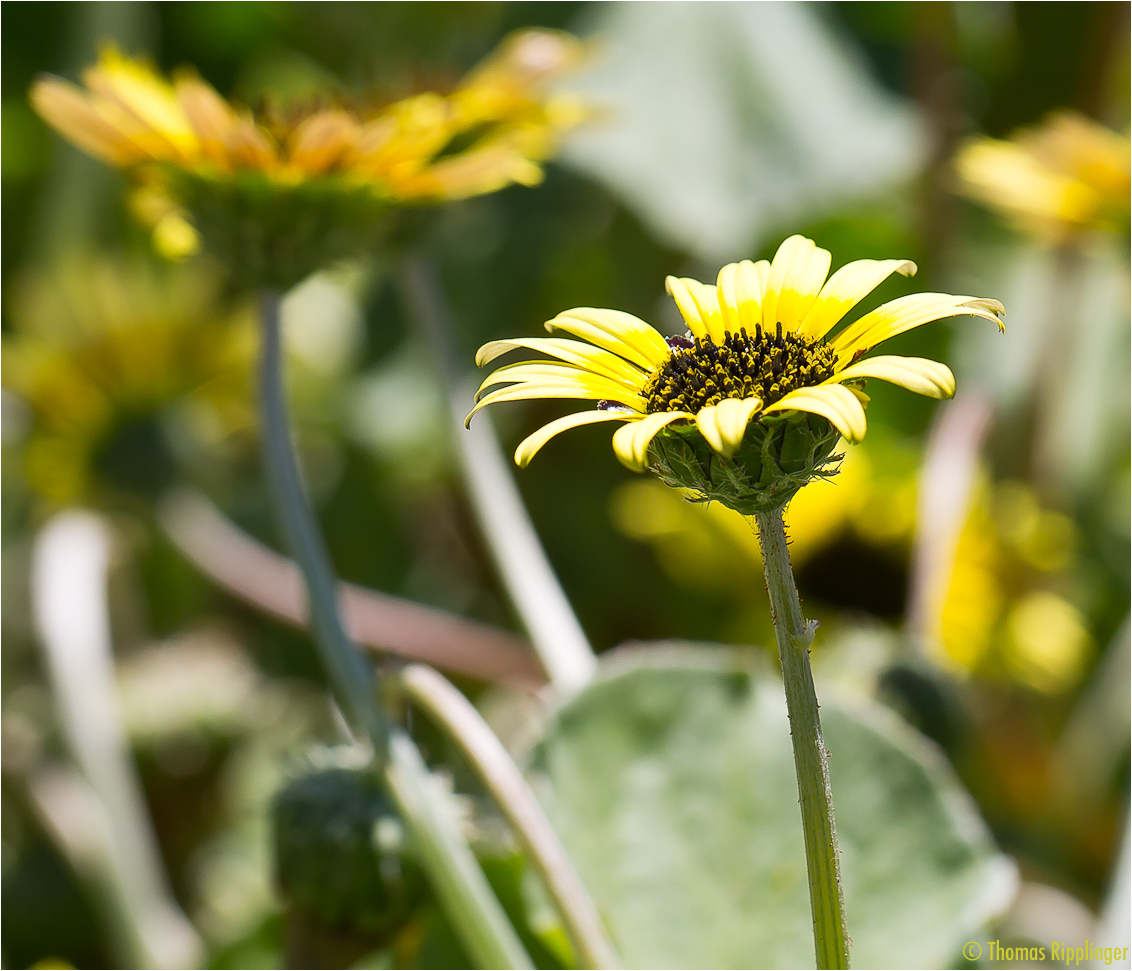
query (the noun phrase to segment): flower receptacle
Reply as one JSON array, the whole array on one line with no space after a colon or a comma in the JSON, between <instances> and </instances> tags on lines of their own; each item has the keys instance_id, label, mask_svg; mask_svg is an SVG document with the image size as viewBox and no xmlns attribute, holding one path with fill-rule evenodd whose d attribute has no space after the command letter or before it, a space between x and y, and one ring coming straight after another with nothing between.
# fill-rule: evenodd
<instances>
[{"instance_id":1,"label":"flower receptacle","mask_svg":"<svg viewBox=\"0 0 1132 971\"><path fill-rule=\"evenodd\" d=\"M666 485L692 491L691 501L707 502L717 501L745 516L781 508L809 480L836 475L840 456L833 454L840 435L826 418L806 412L789 412L765 416L750 423L740 448L730 458L713 450L694 425L672 425L656 436L649 449L649 467Z\"/></svg>"}]
</instances>

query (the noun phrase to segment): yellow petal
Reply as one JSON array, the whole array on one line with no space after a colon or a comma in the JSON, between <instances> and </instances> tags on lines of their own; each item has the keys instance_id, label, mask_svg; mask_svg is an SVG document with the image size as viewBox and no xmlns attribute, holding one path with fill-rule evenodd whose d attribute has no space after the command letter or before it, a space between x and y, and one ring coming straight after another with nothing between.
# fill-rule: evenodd
<instances>
[{"instance_id":1,"label":"yellow petal","mask_svg":"<svg viewBox=\"0 0 1132 971\"><path fill-rule=\"evenodd\" d=\"M178 157L185 161L194 161L200 152L198 139L171 86L144 63L125 58L109 47L103 53L97 66L87 69L82 77L89 89L97 95L115 103L138 119L148 130L168 143Z\"/></svg>"},{"instance_id":2,"label":"yellow petal","mask_svg":"<svg viewBox=\"0 0 1132 971\"><path fill-rule=\"evenodd\" d=\"M158 221L153 228L152 237L154 245L158 252L169 260L178 261L195 254L200 250L200 238L194 227L179 212L170 212Z\"/></svg>"},{"instance_id":3,"label":"yellow petal","mask_svg":"<svg viewBox=\"0 0 1132 971\"><path fill-rule=\"evenodd\" d=\"M757 263L746 260L737 263L728 264L721 269L717 279L717 290L725 328L728 332L739 333L744 327L752 337L755 332L755 326L761 324L761 306L770 269L770 263L764 260Z\"/></svg>"},{"instance_id":4,"label":"yellow petal","mask_svg":"<svg viewBox=\"0 0 1132 971\"><path fill-rule=\"evenodd\" d=\"M228 164L227 143L237 122L237 116L228 103L208 84L197 77L187 74L178 78L175 85L176 97L200 142L203 153L213 162L224 167Z\"/></svg>"},{"instance_id":5,"label":"yellow petal","mask_svg":"<svg viewBox=\"0 0 1132 971\"><path fill-rule=\"evenodd\" d=\"M62 135L86 152L112 165L121 166L132 164L144 156L126 134L95 110L88 95L75 86L58 78L42 76L33 83L30 94L31 104L38 114Z\"/></svg>"},{"instance_id":6,"label":"yellow petal","mask_svg":"<svg viewBox=\"0 0 1132 971\"><path fill-rule=\"evenodd\" d=\"M838 372L824 384L832 384L859 377L870 377L884 380L925 396L939 399L953 397L955 392L955 378L950 369L942 363L924 358L888 355L864 359Z\"/></svg>"},{"instance_id":7,"label":"yellow petal","mask_svg":"<svg viewBox=\"0 0 1132 971\"><path fill-rule=\"evenodd\" d=\"M842 267L829 278L806 316L799 332L812 340L818 340L823 337L843 318L845 314L894 272L907 276L913 276L917 270L916 264L910 261L896 260L858 260Z\"/></svg>"},{"instance_id":8,"label":"yellow petal","mask_svg":"<svg viewBox=\"0 0 1132 971\"><path fill-rule=\"evenodd\" d=\"M660 430L675 421L682 419L693 419L692 415L685 412L664 412L651 414L638 421L618 429L613 438L613 446L619 460L632 471L647 471L647 456L649 444Z\"/></svg>"},{"instance_id":9,"label":"yellow petal","mask_svg":"<svg viewBox=\"0 0 1132 971\"><path fill-rule=\"evenodd\" d=\"M826 250L817 247L813 241L796 234L784 241L779 248L772 262L762 305L762 325L764 330L774 335L777 323L781 322L784 333L797 330L816 299L825 281L832 255Z\"/></svg>"},{"instance_id":10,"label":"yellow petal","mask_svg":"<svg viewBox=\"0 0 1132 971\"><path fill-rule=\"evenodd\" d=\"M358 125L348 113L339 109L319 111L305 119L297 128L290 143L289 162L306 174L316 175L326 172L349 151L358 134Z\"/></svg>"},{"instance_id":11,"label":"yellow petal","mask_svg":"<svg viewBox=\"0 0 1132 971\"><path fill-rule=\"evenodd\" d=\"M563 330L621 356L650 372L654 372L669 359L672 353L661 335L652 327L633 315L619 311L593 308L576 308L562 313L545 324L548 331Z\"/></svg>"},{"instance_id":12,"label":"yellow petal","mask_svg":"<svg viewBox=\"0 0 1132 971\"><path fill-rule=\"evenodd\" d=\"M599 394L598 398L631 395L635 400L639 393L639 387L627 385L621 381L568 365L545 362L519 362L512 365L506 365L492 372L481 384L479 391L490 386L503 383L538 382L543 381L553 384L576 384L609 394Z\"/></svg>"},{"instance_id":13,"label":"yellow petal","mask_svg":"<svg viewBox=\"0 0 1132 971\"><path fill-rule=\"evenodd\" d=\"M929 322L954 316L974 316L993 321L1003 330L1002 316L1006 311L999 301L968 296L937 293L921 293L898 298L867 314L835 336L830 343L838 357L838 365L843 364L889 338Z\"/></svg>"},{"instance_id":14,"label":"yellow petal","mask_svg":"<svg viewBox=\"0 0 1132 971\"><path fill-rule=\"evenodd\" d=\"M232 162L239 167L269 171L277 166L278 152L273 139L257 125L250 115L246 114L238 118L227 139L227 146Z\"/></svg>"},{"instance_id":15,"label":"yellow petal","mask_svg":"<svg viewBox=\"0 0 1132 971\"><path fill-rule=\"evenodd\" d=\"M641 416L634 413L611 411L585 411L566 416L549 423L522 441L517 448L514 457L516 464L525 468L541 448L553 437L566 430L584 425L607 421L637 421Z\"/></svg>"},{"instance_id":16,"label":"yellow petal","mask_svg":"<svg viewBox=\"0 0 1132 971\"><path fill-rule=\"evenodd\" d=\"M743 441L747 426L752 416L762 408L762 400L756 397L745 399L726 399L717 405L703 408L696 415L696 425L705 439L714 450L726 456L732 456Z\"/></svg>"},{"instance_id":17,"label":"yellow petal","mask_svg":"<svg viewBox=\"0 0 1132 971\"><path fill-rule=\"evenodd\" d=\"M648 406L643 398L627 394L599 393L587 384L565 381L554 383L521 383L491 392L483 397L469 413L465 420L465 426L469 425L474 414L488 405L499 402L546 398L551 399L562 398L588 400L613 400L641 412Z\"/></svg>"},{"instance_id":18,"label":"yellow petal","mask_svg":"<svg viewBox=\"0 0 1132 971\"><path fill-rule=\"evenodd\" d=\"M695 337L706 337L718 344L722 343L725 336L725 330L717 288L689 278L677 278L669 275L666 279L666 290L673 297L688 328Z\"/></svg>"},{"instance_id":19,"label":"yellow petal","mask_svg":"<svg viewBox=\"0 0 1132 971\"><path fill-rule=\"evenodd\" d=\"M504 354L516 349L523 348L550 355L575 366L598 373L635 387L642 388L650 380L650 376L618 355L584 342L559 338L517 338L489 342L480 348L476 356L476 365L482 367Z\"/></svg>"},{"instance_id":20,"label":"yellow petal","mask_svg":"<svg viewBox=\"0 0 1132 971\"><path fill-rule=\"evenodd\" d=\"M407 198L459 199L496 191L512 183L531 186L539 183L543 176L542 170L512 138L499 138L492 141L482 141L475 146L456 155L448 157L404 178L394 180L397 193Z\"/></svg>"},{"instance_id":21,"label":"yellow petal","mask_svg":"<svg viewBox=\"0 0 1132 971\"><path fill-rule=\"evenodd\" d=\"M799 389L791 392L774 404L765 408L765 413L788 410L805 411L827 417L850 444L860 442L865 436L867 425L864 410L859 400L850 390L838 384L833 384Z\"/></svg>"}]
</instances>

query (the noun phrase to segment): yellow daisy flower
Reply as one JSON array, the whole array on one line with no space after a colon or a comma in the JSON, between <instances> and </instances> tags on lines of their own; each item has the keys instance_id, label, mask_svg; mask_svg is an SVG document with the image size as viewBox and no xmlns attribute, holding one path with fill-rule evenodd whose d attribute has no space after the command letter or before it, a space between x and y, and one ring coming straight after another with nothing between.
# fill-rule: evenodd
<instances>
[{"instance_id":1,"label":"yellow daisy flower","mask_svg":"<svg viewBox=\"0 0 1132 971\"><path fill-rule=\"evenodd\" d=\"M198 233L222 260L246 258L250 247L259 246L254 273L277 275L281 259L289 279L310 267L292 251L319 248L324 261L349 254L372 242L374 228L391 206L433 203L495 191L512 183L536 184L562 133L579 122L585 113L575 97L545 94L545 83L578 62L582 46L574 37L556 32L532 29L510 36L450 94L422 93L383 107L313 106L252 111L235 107L191 71L181 71L170 83L146 64L107 48L96 65L84 71L85 90L53 76L38 78L29 97L39 114L69 140L95 157L129 172L142 185L133 207L155 227L155 242L170 256L186 255L199 247Z\"/></svg>"},{"instance_id":2,"label":"yellow daisy flower","mask_svg":"<svg viewBox=\"0 0 1132 971\"><path fill-rule=\"evenodd\" d=\"M879 378L933 398L953 395L955 379L946 365L927 359L888 355L862 359L862 355L884 340L931 321L965 314L1001 323L1004 307L996 300L927 292L898 298L870 312L826 339L845 314L892 273L914 274L916 265L906 260L858 260L828 276L832 254L797 234L783 242L772 261L730 263L720 271L716 286L670 276L666 282L688 328L687 335L666 338L642 320L621 311L587 308L568 310L546 323L547 330L583 338L519 338L489 342L477 352L480 367L517 348L530 350L555 358L556 362L522 362L498 368L482 384L474 413L492 403L535 398L599 399L597 408L557 419L523 440L514 457L524 467L552 437L572 427L609 421L625 423L612 437L619 461L637 472L651 468L667 481L747 513L783 504L807 479L824 474L839 432L850 444L861 441L866 431L862 379Z\"/></svg>"},{"instance_id":3,"label":"yellow daisy flower","mask_svg":"<svg viewBox=\"0 0 1132 971\"><path fill-rule=\"evenodd\" d=\"M1062 111L1050 115L1041 125L1018 131L1008 141L980 138L966 143L955 160L961 192L1017 221L1024 229L1055 238L1083 228L1127 229L1129 214L1129 200L1132 189L1132 146L1127 135L1120 135L1076 112Z\"/></svg>"}]
</instances>

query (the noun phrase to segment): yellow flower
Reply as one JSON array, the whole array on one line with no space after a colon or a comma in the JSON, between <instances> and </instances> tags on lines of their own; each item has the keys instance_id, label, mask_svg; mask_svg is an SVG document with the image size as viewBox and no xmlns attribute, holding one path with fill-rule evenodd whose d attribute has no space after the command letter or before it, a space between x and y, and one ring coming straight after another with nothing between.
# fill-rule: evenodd
<instances>
[{"instance_id":1,"label":"yellow flower","mask_svg":"<svg viewBox=\"0 0 1132 971\"><path fill-rule=\"evenodd\" d=\"M991 675L1020 682L1038 691L1051 694L1068 690L1080 679L1093 646L1086 619L1078 608L1047 588L1066 585L1066 571L1072 566L1077 532L1072 520L1060 513L1042 507L1031 487L1021 482L1001 482L992 489L982 476L954 553L954 561L936 593L937 610L926 640L938 661L961 673Z\"/></svg>"},{"instance_id":2,"label":"yellow flower","mask_svg":"<svg viewBox=\"0 0 1132 971\"><path fill-rule=\"evenodd\" d=\"M980 138L969 141L960 151L955 162L962 192L1015 220L1023 228L1041 235L1058 237L1083 228L1121 229L1128 226L1132 145L1128 139L1072 111L1062 111L1052 114L1039 126L1018 131L1009 141Z\"/></svg>"},{"instance_id":3,"label":"yellow flower","mask_svg":"<svg viewBox=\"0 0 1132 971\"><path fill-rule=\"evenodd\" d=\"M27 482L37 495L56 505L94 497L107 486L131 490L159 485L173 472L173 460L164 443L161 417L170 403L189 397L183 416L192 418L204 433L217 436L254 427L248 383L255 350L254 316L248 310L224 309L219 303L217 281L196 269L178 268L158 276L144 269L107 262L83 262L23 282L14 298L14 331L3 339L3 385L27 404L33 420L22 449Z\"/></svg>"},{"instance_id":4,"label":"yellow flower","mask_svg":"<svg viewBox=\"0 0 1132 971\"><path fill-rule=\"evenodd\" d=\"M181 256L197 247L196 232L222 260L251 260L250 276L281 276L287 285L329 259L352 254L372 242L381 216L392 206L434 203L495 191L511 183L534 184L541 179L540 163L551 156L562 133L579 122L585 113L575 98L545 94L545 83L576 63L582 50L578 40L559 32L532 30L512 35L451 94L421 93L380 109L352 108L344 105L252 111L235 107L191 71L181 71L170 83L146 64L106 49L97 65L84 72L85 90L53 76L38 78L31 91L31 103L44 119L83 150L132 174L141 187L133 208L155 226L155 242L168 255ZM251 239L263 252L248 255Z\"/></svg>"},{"instance_id":5,"label":"yellow flower","mask_svg":"<svg viewBox=\"0 0 1132 971\"><path fill-rule=\"evenodd\" d=\"M911 276L916 265L904 260L861 260L846 265L827 278L832 255L802 236L792 236L781 245L772 262L740 262L723 267L714 286L670 276L666 282L689 330L686 336L665 338L644 321L620 311L584 308L566 311L545 324L550 332L562 331L589 342L560 338L519 338L489 342L476 355L481 366L518 347L556 358L556 362L523 362L498 368L480 387L481 398L470 415L494 402L536 398L598 399L597 408L556 419L524 440L515 452L515 462L524 467L549 439L572 427L606 421L625 423L613 436L614 450L624 465L639 472L649 468L748 514L748 502L729 503L724 492L715 496L709 466L735 473L728 460L740 458L749 474L751 462L764 461L744 487L761 509L768 501L785 502L809 476L820 475L836 440L826 421L852 444L865 436L863 378L880 378L929 397L944 398L954 394L954 376L944 364L921 358L862 355L884 340L931 321L967 314L1001 323L1002 305L994 300L937 293L913 294L886 303L825 339L848 312L893 272ZM812 433L800 456L795 445L771 429L780 414ZM664 454L664 438L699 448L696 437L711 450L706 455ZM710 481L672 472L692 460ZM792 480L791 488L770 486L780 472ZM770 449L774 451L773 470L765 468ZM819 417L816 428L801 413ZM761 455L750 455L753 440Z\"/></svg>"}]
</instances>

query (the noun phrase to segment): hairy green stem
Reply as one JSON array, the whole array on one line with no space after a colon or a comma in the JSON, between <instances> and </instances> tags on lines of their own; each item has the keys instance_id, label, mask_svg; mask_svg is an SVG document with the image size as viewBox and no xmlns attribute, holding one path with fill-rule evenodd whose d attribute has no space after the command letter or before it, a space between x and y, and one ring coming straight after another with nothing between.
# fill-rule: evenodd
<instances>
[{"instance_id":1,"label":"hairy green stem","mask_svg":"<svg viewBox=\"0 0 1132 971\"><path fill-rule=\"evenodd\" d=\"M533 968L532 962L489 885L441 792L410 737L402 730L392 731L379 701L377 677L348 636L341 621L334 574L318 525L306 500L291 439L283 380L279 293L267 292L261 298L262 339L259 382L264 457L285 534L302 572L310 601L310 622L334 695L353 728L372 742L375 771L383 775L412 834L430 883L470 956L483 968Z\"/></svg>"},{"instance_id":2,"label":"hairy green stem","mask_svg":"<svg viewBox=\"0 0 1132 971\"><path fill-rule=\"evenodd\" d=\"M803 617L788 554L782 507L774 511L755 515L785 689L800 800L817 964L818 969L848 969L848 938L836 837L833 800L818 704L809 661L809 648L813 638L813 628Z\"/></svg>"}]
</instances>

